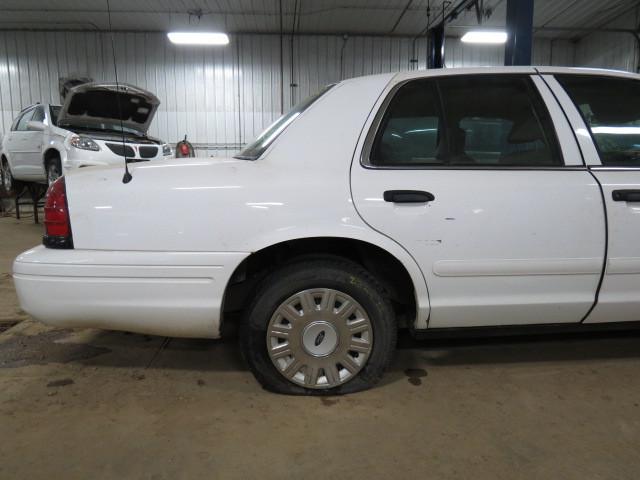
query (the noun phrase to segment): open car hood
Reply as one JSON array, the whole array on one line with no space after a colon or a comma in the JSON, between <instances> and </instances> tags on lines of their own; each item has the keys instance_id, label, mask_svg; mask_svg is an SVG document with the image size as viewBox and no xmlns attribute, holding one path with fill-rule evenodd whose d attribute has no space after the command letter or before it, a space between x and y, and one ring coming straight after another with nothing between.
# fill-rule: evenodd
<instances>
[{"instance_id":1,"label":"open car hood","mask_svg":"<svg viewBox=\"0 0 640 480\"><path fill-rule=\"evenodd\" d=\"M101 130L120 129L121 124L125 129L130 129L146 135L160 102L155 95L132 85L109 83L85 83L77 86L69 90L58 116L58 126L63 127L68 126L83 127Z\"/></svg>"}]
</instances>

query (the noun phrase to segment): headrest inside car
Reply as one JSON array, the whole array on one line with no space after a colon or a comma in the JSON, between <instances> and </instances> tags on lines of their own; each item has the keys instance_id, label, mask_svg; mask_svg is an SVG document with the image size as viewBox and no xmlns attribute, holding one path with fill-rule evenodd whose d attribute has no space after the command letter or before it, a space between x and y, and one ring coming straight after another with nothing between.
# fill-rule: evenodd
<instances>
[{"instance_id":1,"label":"headrest inside car","mask_svg":"<svg viewBox=\"0 0 640 480\"><path fill-rule=\"evenodd\" d=\"M531 115L527 115L522 121L515 122L510 131L507 137L509 143L515 144L524 143L528 143L543 139L540 127L535 117Z\"/></svg>"}]
</instances>

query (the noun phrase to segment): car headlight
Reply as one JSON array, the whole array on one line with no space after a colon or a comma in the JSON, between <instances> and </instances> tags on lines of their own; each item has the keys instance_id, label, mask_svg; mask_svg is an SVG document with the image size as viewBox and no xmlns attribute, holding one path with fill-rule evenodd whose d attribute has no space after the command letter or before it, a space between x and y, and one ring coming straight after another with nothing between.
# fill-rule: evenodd
<instances>
[{"instance_id":1,"label":"car headlight","mask_svg":"<svg viewBox=\"0 0 640 480\"><path fill-rule=\"evenodd\" d=\"M163 156L167 156L172 155L172 150L169 144L164 144L162 147Z\"/></svg>"},{"instance_id":2,"label":"car headlight","mask_svg":"<svg viewBox=\"0 0 640 480\"><path fill-rule=\"evenodd\" d=\"M90 138L85 136L74 135L70 140L70 145L76 148L85 150L98 151L100 150L100 146L94 141Z\"/></svg>"}]
</instances>

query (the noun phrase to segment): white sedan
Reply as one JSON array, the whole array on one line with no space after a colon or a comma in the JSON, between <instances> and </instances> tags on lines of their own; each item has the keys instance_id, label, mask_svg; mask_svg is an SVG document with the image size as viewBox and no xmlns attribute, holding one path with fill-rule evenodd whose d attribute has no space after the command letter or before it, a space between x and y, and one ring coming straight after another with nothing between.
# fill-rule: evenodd
<instances>
[{"instance_id":1,"label":"white sedan","mask_svg":"<svg viewBox=\"0 0 640 480\"><path fill-rule=\"evenodd\" d=\"M521 67L420 71L355 78L329 87L283 116L235 158L171 160L129 166L132 179L124 184L122 166L74 171L53 185L47 197L45 243L20 255L14 263L15 284L23 309L45 323L65 327L93 327L186 337L219 337L222 322L241 311L240 347L259 382L272 391L301 394L332 394L358 391L377 383L393 355L398 326L408 326L416 335L472 327L583 327L640 320L640 75L577 69Z\"/></svg>"}]
</instances>

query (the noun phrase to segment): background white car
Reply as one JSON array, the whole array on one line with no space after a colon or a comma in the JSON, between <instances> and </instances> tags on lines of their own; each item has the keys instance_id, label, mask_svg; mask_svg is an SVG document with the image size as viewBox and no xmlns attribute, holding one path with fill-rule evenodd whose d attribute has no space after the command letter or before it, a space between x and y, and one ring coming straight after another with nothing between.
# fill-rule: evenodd
<instances>
[{"instance_id":1,"label":"background white car","mask_svg":"<svg viewBox=\"0 0 640 480\"><path fill-rule=\"evenodd\" d=\"M172 154L170 146L158 139L148 136L147 132L160 102L153 94L130 85L100 84L88 83L71 88L63 105L37 104L24 109L13 122L11 130L3 136L0 151L0 168L4 190L10 191L16 182L46 182L50 184L61 175L74 168L90 166L123 165L126 157L128 162L157 160Z\"/></svg>"}]
</instances>

